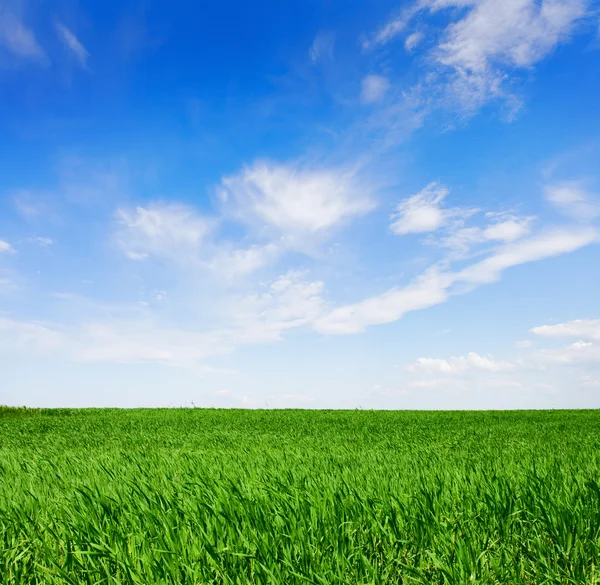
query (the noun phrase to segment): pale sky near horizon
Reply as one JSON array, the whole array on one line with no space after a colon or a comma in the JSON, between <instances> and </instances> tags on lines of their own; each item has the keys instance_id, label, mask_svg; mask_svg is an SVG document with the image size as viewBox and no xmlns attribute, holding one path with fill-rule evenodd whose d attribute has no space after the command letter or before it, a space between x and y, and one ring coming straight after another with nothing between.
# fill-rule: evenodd
<instances>
[{"instance_id":1,"label":"pale sky near horizon","mask_svg":"<svg viewBox=\"0 0 600 585\"><path fill-rule=\"evenodd\" d=\"M600 4L591 0L419 0L413 1L315 0L197 3L0 0L0 404L38 406L202 406L336 408L600 408Z\"/></svg>"}]
</instances>

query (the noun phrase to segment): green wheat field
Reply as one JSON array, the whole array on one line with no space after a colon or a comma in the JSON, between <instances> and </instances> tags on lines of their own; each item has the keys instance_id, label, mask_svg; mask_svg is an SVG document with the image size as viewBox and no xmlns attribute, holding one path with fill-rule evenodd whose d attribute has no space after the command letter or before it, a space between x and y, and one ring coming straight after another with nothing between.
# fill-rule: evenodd
<instances>
[{"instance_id":1,"label":"green wheat field","mask_svg":"<svg viewBox=\"0 0 600 585\"><path fill-rule=\"evenodd\" d=\"M0 578L1 584L351 584L553 584L600 583L600 411L442 412L157 409L121 410L37 410L4 408L0 410Z\"/></svg>"}]
</instances>

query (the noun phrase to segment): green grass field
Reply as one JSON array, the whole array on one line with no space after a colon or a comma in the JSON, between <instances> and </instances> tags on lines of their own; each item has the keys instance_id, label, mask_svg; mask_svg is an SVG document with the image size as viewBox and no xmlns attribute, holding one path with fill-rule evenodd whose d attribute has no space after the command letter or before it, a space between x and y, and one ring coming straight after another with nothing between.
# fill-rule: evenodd
<instances>
[{"instance_id":1,"label":"green grass field","mask_svg":"<svg viewBox=\"0 0 600 585\"><path fill-rule=\"evenodd\" d=\"M518 583L545 584L600 583L600 411L509 412L438 412L175 410L40 410L6 409L0 410L0 583L195 584L400 584Z\"/></svg>"}]
</instances>

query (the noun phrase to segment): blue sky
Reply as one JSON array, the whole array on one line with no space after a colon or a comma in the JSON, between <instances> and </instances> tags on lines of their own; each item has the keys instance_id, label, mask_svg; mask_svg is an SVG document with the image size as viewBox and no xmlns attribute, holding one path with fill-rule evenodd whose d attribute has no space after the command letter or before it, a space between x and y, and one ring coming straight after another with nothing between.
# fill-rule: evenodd
<instances>
[{"instance_id":1,"label":"blue sky","mask_svg":"<svg viewBox=\"0 0 600 585\"><path fill-rule=\"evenodd\" d=\"M325 0L198 3L100 2L3 0L0 13L0 403L35 406L195 406L342 408L533 408L600 407L600 5L590 0L418 0L414 2Z\"/></svg>"}]
</instances>

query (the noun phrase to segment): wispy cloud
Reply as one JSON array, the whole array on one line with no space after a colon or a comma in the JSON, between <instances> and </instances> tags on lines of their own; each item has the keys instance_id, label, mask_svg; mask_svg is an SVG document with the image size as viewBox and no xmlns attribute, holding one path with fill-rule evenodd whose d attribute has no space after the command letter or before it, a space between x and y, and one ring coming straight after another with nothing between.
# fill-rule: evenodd
<instances>
[{"instance_id":1,"label":"wispy cloud","mask_svg":"<svg viewBox=\"0 0 600 585\"><path fill-rule=\"evenodd\" d=\"M261 344L280 341L286 332L312 322L322 310L322 282L305 280L301 272L290 272L281 275L255 292L232 296L222 303L223 310L218 325L211 328L190 322L187 326L164 326L147 308L138 309L135 315L129 310L121 316L118 310L110 320L87 320L68 327L47 323L0 318L0 347L13 350L26 349L59 353L74 361L98 363L124 363L133 364L156 363L174 367L195 368L208 358L231 353L239 346ZM77 302L72 296L66 296L64 302Z\"/></svg>"},{"instance_id":2,"label":"wispy cloud","mask_svg":"<svg viewBox=\"0 0 600 585\"><path fill-rule=\"evenodd\" d=\"M314 325L315 329L327 334L346 334L359 333L369 326L397 321L409 312L426 308L445 302L451 294L466 293L481 285L498 281L505 270L520 265L541 260L568 253L600 241L600 235L593 229L562 229L542 232L527 238L495 248L487 257L456 272L440 269L434 266L410 284L403 288L390 290L382 294L370 297L358 303L340 307L319 318Z\"/></svg>"},{"instance_id":3,"label":"wispy cloud","mask_svg":"<svg viewBox=\"0 0 600 585\"><path fill-rule=\"evenodd\" d=\"M591 221L600 216L600 202L599 198L585 189L581 182L572 181L570 182L561 182L545 186L545 198L554 205L566 215L574 218L580 221Z\"/></svg>"},{"instance_id":4,"label":"wispy cloud","mask_svg":"<svg viewBox=\"0 0 600 585\"><path fill-rule=\"evenodd\" d=\"M416 32L409 34L404 43L405 50L410 53L415 50L417 46L421 43L424 37L423 33L417 30Z\"/></svg>"},{"instance_id":5,"label":"wispy cloud","mask_svg":"<svg viewBox=\"0 0 600 585\"><path fill-rule=\"evenodd\" d=\"M54 350L59 348L63 345L64 341L62 333L57 329L45 324L31 321L27 322L23 322L0 317L0 346L9 347L13 349L38 350L43 351Z\"/></svg>"},{"instance_id":6,"label":"wispy cloud","mask_svg":"<svg viewBox=\"0 0 600 585\"><path fill-rule=\"evenodd\" d=\"M147 207L138 207L134 210L121 209L117 211L118 230L116 236L118 242L129 257L135 260L141 260L153 255L160 257L166 257L178 263L187 263L197 257L199 248L214 226L214 222L207 218L201 216L191 207L179 204L161 204L157 203Z\"/></svg>"},{"instance_id":7,"label":"wispy cloud","mask_svg":"<svg viewBox=\"0 0 600 585\"><path fill-rule=\"evenodd\" d=\"M390 87L390 82L385 76L371 74L362 79L361 102L365 104L373 104L379 102L384 98Z\"/></svg>"},{"instance_id":8,"label":"wispy cloud","mask_svg":"<svg viewBox=\"0 0 600 585\"><path fill-rule=\"evenodd\" d=\"M320 32L315 38L309 50L309 56L312 62L316 63L321 60L326 59L333 59L335 42L335 35L330 32Z\"/></svg>"},{"instance_id":9,"label":"wispy cloud","mask_svg":"<svg viewBox=\"0 0 600 585\"><path fill-rule=\"evenodd\" d=\"M32 30L28 28L11 12L7 9L0 8L0 44L4 45L11 53L18 57L44 62L47 58L43 50L38 43Z\"/></svg>"},{"instance_id":10,"label":"wispy cloud","mask_svg":"<svg viewBox=\"0 0 600 585\"><path fill-rule=\"evenodd\" d=\"M85 69L87 68L87 61L90 54L71 30L62 23L58 21L55 24L57 33L60 38L75 57L81 66Z\"/></svg>"},{"instance_id":11,"label":"wispy cloud","mask_svg":"<svg viewBox=\"0 0 600 585\"><path fill-rule=\"evenodd\" d=\"M46 247L50 246L54 244L54 240L51 238L38 236L33 239L33 241L39 245L39 246Z\"/></svg>"},{"instance_id":12,"label":"wispy cloud","mask_svg":"<svg viewBox=\"0 0 600 585\"><path fill-rule=\"evenodd\" d=\"M314 326L315 330L324 334L343 335L360 333L370 326L374 325L392 323L402 318L406 313L427 308L445 302L448 297L448 290L453 280L452 275L440 274L434 269L421 276L412 283L403 288L390 290L382 294L371 297L357 303L336 308L315 321Z\"/></svg>"},{"instance_id":13,"label":"wispy cloud","mask_svg":"<svg viewBox=\"0 0 600 585\"><path fill-rule=\"evenodd\" d=\"M600 234L594 229L563 228L540 232L531 237L501 247L492 254L483 260L465 268L455 275L456 281L476 285L495 282L499 280L502 274L506 269L516 266L549 258L571 252L600 241Z\"/></svg>"},{"instance_id":14,"label":"wispy cloud","mask_svg":"<svg viewBox=\"0 0 600 585\"><path fill-rule=\"evenodd\" d=\"M429 61L437 65L423 77L430 93L440 93L441 99L467 113L474 111L491 99L505 98L517 103L505 88L512 72L529 69L549 55L560 44L569 41L577 26L588 14L589 0L503 0L421 0L411 5L379 29L365 44L367 48L388 43L397 36L406 33L405 46L410 53L421 39L420 31L411 31L411 24L417 14L434 15L443 11L451 17L456 14L460 18L451 21L433 37L435 42L429 53Z\"/></svg>"}]
</instances>

